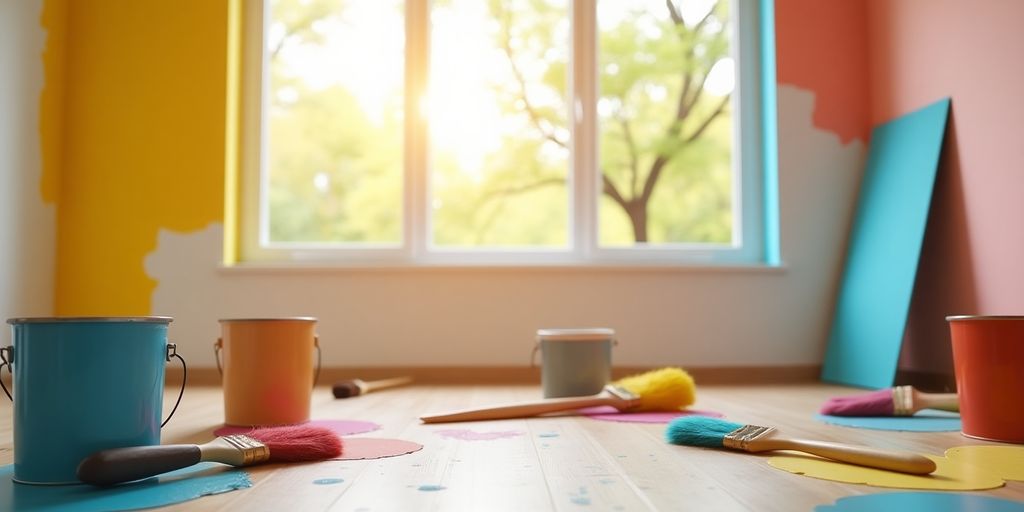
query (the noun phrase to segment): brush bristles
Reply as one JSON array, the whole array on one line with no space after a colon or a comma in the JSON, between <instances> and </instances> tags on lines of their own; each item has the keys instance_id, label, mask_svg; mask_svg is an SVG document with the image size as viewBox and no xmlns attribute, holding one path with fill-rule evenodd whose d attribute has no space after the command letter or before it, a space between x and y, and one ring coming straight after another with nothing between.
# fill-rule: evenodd
<instances>
[{"instance_id":1,"label":"brush bristles","mask_svg":"<svg viewBox=\"0 0 1024 512\"><path fill-rule=\"evenodd\" d=\"M684 416L671 421L666 429L665 436L666 440L672 444L716 448L720 448L724 446L723 442L726 435L744 425L715 418L699 416Z\"/></svg>"},{"instance_id":2,"label":"brush bristles","mask_svg":"<svg viewBox=\"0 0 1024 512\"><path fill-rule=\"evenodd\" d=\"M651 371L641 374L624 378L613 383L614 386L620 387L640 397L640 406L630 409L636 411L672 411L681 409L695 402L695 384L693 378L683 370L679 368L670 367Z\"/></svg>"},{"instance_id":3,"label":"brush bristles","mask_svg":"<svg viewBox=\"0 0 1024 512\"><path fill-rule=\"evenodd\" d=\"M347 398L357 396L361 394L361 388L353 382L348 381L335 384L332 388L332 391L335 398Z\"/></svg>"},{"instance_id":4,"label":"brush bristles","mask_svg":"<svg viewBox=\"0 0 1024 512\"><path fill-rule=\"evenodd\" d=\"M270 453L269 462L288 462L321 460L333 458L341 455L343 448L342 439L331 430L323 427L299 425L282 427L260 428L244 434L268 446Z\"/></svg>"},{"instance_id":5,"label":"brush bristles","mask_svg":"<svg viewBox=\"0 0 1024 512\"><path fill-rule=\"evenodd\" d=\"M894 416L894 402L891 388L858 395L839 397L831 399L823 405L820 411L821 414L837 416Z\"/></svg>"}]
</instances>

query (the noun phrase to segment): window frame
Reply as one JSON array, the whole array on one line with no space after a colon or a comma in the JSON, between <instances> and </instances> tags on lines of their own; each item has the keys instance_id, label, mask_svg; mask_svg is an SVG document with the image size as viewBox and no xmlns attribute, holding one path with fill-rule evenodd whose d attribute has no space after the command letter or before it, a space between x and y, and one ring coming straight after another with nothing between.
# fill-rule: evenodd
<instances>
[{"instance_id":1,"label":"window frame","mask_svg":"<svg viewBox=\"0 0 1024 512\"><path fill-rule=\"evenodd\" d=\"M764 201L764 168L761 35L759 0L729 0L735 34L729 49L736 63L736 88L731 100L733 140L733 243L720 245L665 243L625 247L601 247L599 237L598 114L597 2L593 0L570 0L572 71L569 78L572 141L567 178L569 209L567 247L558 249L531 247L493 248L456 248L434 247L430 243L433 215L429 207L428 124L422 115L405 115L401 238L396 244L293 242L275 242L272 247L266 245L268 205L263 198L267 197L267 120L263 114L268 104L263 92L269 89L264 35L268 31L267 0L243 1L241 88L241 140L239 184L240 221L237 235L240 262L370 267L465 266L627 266L760 265L765 264ZM427 87L430 47L429 19L430 0L406 0L404 88L405 111L420 113L419 99Z\"/></svg>"}]
</instances>

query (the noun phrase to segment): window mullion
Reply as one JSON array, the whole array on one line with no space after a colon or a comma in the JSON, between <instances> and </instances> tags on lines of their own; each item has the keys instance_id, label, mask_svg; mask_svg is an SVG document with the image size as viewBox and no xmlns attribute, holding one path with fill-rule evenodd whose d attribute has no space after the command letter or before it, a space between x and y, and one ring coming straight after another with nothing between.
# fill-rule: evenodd
<instances>
[{"instance_id":1,"label":"window mullion","mask_svg":"<svg viewBox=\"0 0 1024 512\"><path fill-rule=\"evenodd\" d=\"M406 0L405 78L405 139L403 203L403 246L408 257L413 260L424 257L428 251L430 236L430 217L428 143L428 124L422 109L429 78L429 0Z\"/></svg>"},{"instance_id":2,"label":"window mullion","mask_svg":"<svg viewBox=\"0 0 1024 512\"><path fill-rule=\"evenodd\" d=\"M595 252L597 241L597 207L600 180L597 163L597 117L596 106L598 97L596 4L596 0L574 0L572 4L572 72L570 77L572 148L570 180L572 184L569 188L573 215L570 223L572 232L573 252L581 258L590 259Z\"/></svg>"}]
</instances>

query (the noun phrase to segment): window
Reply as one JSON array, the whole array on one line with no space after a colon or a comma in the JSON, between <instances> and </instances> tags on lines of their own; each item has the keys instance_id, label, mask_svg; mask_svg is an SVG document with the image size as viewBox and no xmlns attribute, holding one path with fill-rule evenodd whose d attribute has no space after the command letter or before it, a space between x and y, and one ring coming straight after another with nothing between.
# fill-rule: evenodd
<instances>
[{"instance_id":1,"label":"window","mask_svg":"<svg viewBox=\"0 0 1024 512\"><path fill-rule=\"evenodd\" d=\"M342 261L375 264L573 264L757 262L764 252L761 231L761 153L756 0L269 0L247 13L241 235L243 261L291 260Z\"/></svg>"}]
</instances>

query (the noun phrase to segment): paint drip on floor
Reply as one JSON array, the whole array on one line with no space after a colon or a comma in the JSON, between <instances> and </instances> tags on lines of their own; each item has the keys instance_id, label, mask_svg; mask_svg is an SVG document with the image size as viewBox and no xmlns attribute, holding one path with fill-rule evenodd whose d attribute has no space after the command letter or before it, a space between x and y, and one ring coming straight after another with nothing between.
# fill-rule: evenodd
<instances>
[{"instance_id":1,"label":"paint drip on floor","mask_svg":"<svg viewBox=\"0 0 1024 512\"><path fill-rule=\"evenodd\" d=\"M469 441L491 440L515 437L523 435L522 431L502 431L478 432L467 429L446 429L434 431L436 434L448 439L455 439Z\"/></svg>"},{"instance_id":2,"label":"paint drip on floor","mask_svg":"<svg viewBox=\"0 0 1024 512\"><path fill-rule=\"evenodd\" d=\"M591 501L588 495L588 491L586 487L580 487L578 493L570 493L570 501L577 505L590 505Z\"/></svg>"},{"instance_id":3,"label":"paint drip on floor","mask_svg":"<svg viewBox=\"0 0 1024 512\"><path fill-rule=\"evenodd\" d=\"M441 491L447 488L441 485L431 484L425 484L419 486L416 490L428 492Z\"/></svg>"},{"instance_id":4,"label":"paint drip on floor","mask_svg":"<svg viewBox=\"0 0 1024 512\"><path fill-rule=\"evenodd\" d=\"M312 481L314 485L331 485L340 483L344 482L344 479L338 478L323 478Z\"/></svg>"}]
</instances>

